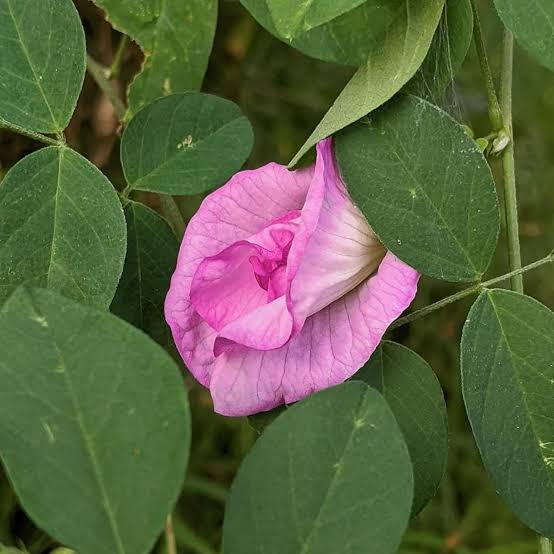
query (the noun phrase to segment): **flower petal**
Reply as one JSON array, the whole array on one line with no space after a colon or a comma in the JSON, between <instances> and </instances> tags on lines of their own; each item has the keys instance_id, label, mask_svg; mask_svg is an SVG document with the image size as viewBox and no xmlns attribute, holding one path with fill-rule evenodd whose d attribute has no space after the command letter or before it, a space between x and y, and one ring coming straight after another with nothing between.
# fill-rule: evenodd
<instances>
[{"instance_id":1,"label":"flower petal","mask_svg":"<svg viewBox=\"0 0 554 554\"><path fill-rule=\"evenodd\" d=\"M342 181L333 156L331 138L318 144L318 163L321 167L322 186L317 225L309 237L299 261L299 265L291 285L290 298L291 309L295 318L295 327L300 328L306 318L322 309L343 296L366 279L376 270L386 253L385 249L363 215L350 198ZM310 203L310 196L314 185L313 183L306 204ZM319 174L317 168L314 181Z\"/></svg>"},{"instance_id":2,"label":"flower petal","mask_svg":"<svg viewBox=\"0 0 554 554\"><path fill-rule=\"evenodd\" d=\"M419 274L389 252L382 261L377 273L364 283L340 299L308 318L299 334L295 336L282 348L262 352L245 348L232 349L218 357L214 365L210 383L210 387L215 409L220 414L232 416L246 415L271 409L284 402L289 403L299 400L315 391L341 383L354 374L368 359L378 345L387 328L409 305L415 296Z\"/></svg>"},{"instance_id":3,"label":"flower petal","mask_svg":"<svg viewBox=\"0 0 554 554\"><path fill-rule=\"evenodd\" d=\"M278 348L284 345L291 336L293 319L287 307L285 297L281 296L269 303L261 306L229 324L221 330L214 344L214 355L218 356L223 352L239 345L260 350L268 350Z\"/></svg>"},{"instance_id":4,"label":"flower petal","mask_svg":"<svg viewBox=\"0 0 554 554\"><path fill-rule=\"evenodd\" d=\"M202 260L219 253L237 241L244 240L260 232L273 222L295 210L302 210L314 171L312 167L291 172L284 166L272 163L255 170L239 172L223 187L210 194L204 201L187 227L165 304L165 314L177 347L189 369L202 384L208 385L214 361L213 348L217 332L197 314L189 298L193 276Z\"/></svg>"},{"instance_id":5,"label":"flower petal","mask_svg":"<svg viewBox=\"0 0 554 554\"><path fill-rule=\"evenodd\" d=\"M211 327L219 331L228 324L255 309L266 304L267 292L259 285L251 264L250 258L259 254L264 249L247 241L240 241L227 248L217 255L204 259L198 268L193 278L190 294L190 298L196 310Z\"/></svg>"}]
</instances>

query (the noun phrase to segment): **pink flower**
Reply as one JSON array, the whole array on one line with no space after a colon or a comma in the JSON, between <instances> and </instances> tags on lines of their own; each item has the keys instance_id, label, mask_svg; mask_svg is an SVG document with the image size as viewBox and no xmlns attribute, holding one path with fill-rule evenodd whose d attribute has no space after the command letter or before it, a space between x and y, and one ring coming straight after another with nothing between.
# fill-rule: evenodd
<instances>
[{"instance_id":1,"label":"pink flower","mask_svg":"<svg viewBox=\"0 0 554 554\"><path fill-rule=\"evenodd\" d=\"M207 197L187 228L165 305L166 318L181 356L197 380L210 389L216 411L222 415L239 416L269 410L280 404L294 402L318 390L341 383L354 374L368 359L379 343L388 326L409 306L416 293L418 273L385 250L361 213L351 200L342 181L333 156L331 138L318 144L316 166L290 172L283 166L272 163L258 169L238 173L225 185Z\"/></svg>"}]
</instances>

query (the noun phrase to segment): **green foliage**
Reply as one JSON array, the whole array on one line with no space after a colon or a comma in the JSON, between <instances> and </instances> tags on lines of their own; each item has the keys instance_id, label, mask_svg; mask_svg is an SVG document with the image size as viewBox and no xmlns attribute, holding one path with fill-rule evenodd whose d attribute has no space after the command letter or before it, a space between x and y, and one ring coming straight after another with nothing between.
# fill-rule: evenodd
<instances>
[{"instance_id":1,"label":"green foliage","mask_svg":"<svg viewBox=\"0 0 554 554\"><path fill-rule=\"evenodd\" d=\"M129 114L136 113L139 109L161 96L200 88L203 79L212 45L217 16L217 0L92 0L106 11L108 19L116 28L136 41L144 52L145 60L141 73L136 77L129 90Z\"/></svg>"},{"instance_id":2,"label":"green foliage","mask_svg":"<svg viewBox=\"0 0 554 554\"><path fill-rule=\"evenodd\" d=\"M157 542L166 514L173 512L177 552L216 553L221 537L222 505L239 462L257 437L233 485L224 526L224 554L427 553L449 551L459 554L536 553L536 539L512 517L488 484L465 419L456 366L460 309L451 304L432 328L420 322L409 329L409 343L429 360L440 377L448 400L451 454L449 472L431 503L445 469L448 431L442 390L430 366L411 349L386 341L350 382L248 419L219 418L212 411L207 390L192 384L196 439L189 474L183 484L191 433L187 400L179 372L166 353L131 323L174 354L171 337L162 308L179 245L164 213L179 236L206 192L222 184L243 166L253 147L252 129L241 108L261 131L250 167L278 158L287 160L355 70L306 59L286 45L315 58L359 68L294 160L294 164L319 140L338 131L334 144L348 188L387 247L425 274L455 281L479 280L493 256L500 220L489 166L463 128L435 106L398 92L414 93L449 109L480 133L488 133L484 91L475 89L477 63L467 64L459 85L444 93L468 53L473 23L470 0L241 0L243 4L277 40L260 29L239 3L213 0L92 0L105 10L109 21L138 44L120 49L124 66L111 72L93 60L91 75L102 91L87 85L69 129L85 71L85 36L72 0L0 0L0 126L55 146L22 157L37 144L2 133L0 157L9 172L0 167L0 434L0 554L71 554L70 546L81 554L149 554L171 551L171 534ZM463 391L469 418L493 485L520 520L542 534L554 535L554 365L554 315L529 297L498 290L483 292L469 314L462 340ZM515 94L521 98L515 129L527 138L516 147L522 183L519 204L525 213L520 234L530 260L544 254L553 236L549 166L552 74L532 64L518 63ZM495 0L498 13L522 45L545 66L554 69L554 9L547 0ZM109 62L114 33L86 2L75 3L86 19L89 50ZM501 42L499 21L477 0L494 74ZM128 104L119 162L110 150L119 138L106 100ZM449 285L423 278L419 284L418 308L450 293ZM551 302L551 278L526 274L526 287ZM199 93L215 33L218 4L222 11L216 48L203 89L241 103ZM122 192L120 196L87 158L100 165ZM504 52L503 92L512 86ZM506 267L501 248L495 266ZM494 143L491 132L476 143ZM401 543L409 518L417 513ZM130 82L127 98L118 97Z\"/></svg>"},{"instance_id":3,"label":"green foliage","mask_svg":"<svg viewBox=\"0 0 554 554\"><path fill-rule=\"evenodd\" d=\"M482 293L471 309L464 327L461 349L462 381L465 405L483 461L496 489L511 509L524 523L545 536L554 537L554 423L554 314L546 307L530 297L503 290L491 290Z\"/></svg>"},{"instance_id":4,"label":"green foliage","mask_svg":"<svg viewBox=\"0 0 554 554\"><path fill-rule=\"evenodd\" d=\"M127 223L127 254L122 276L115 296L111 306L111 312L144 331L163 346L168 347L171 343L171 334L164 319L164 301L169 285L170 278L174 268L179 246L176 238L166 221L154 211L142 204L131 201L125 206L125 215Z\"/></svg>"},{"instance_id":5,"label":"green foliage","mask_svg":"<svg viewBox=\"0 0 554 554\"><path fill-rule=\"evenodd\" d=\"M384 36L369 48L368 58L360 67L340 94L324 117L293 159L290 165L295 165L306 152L319 141L363 117L383 104L401 89L418 70L429 50L433 36L438 25L444 5L444 0L430 0L423 2L416 0L405 0L406 8Z\"/></svg>"},{"instance_id":6,"label":"green foliage","mask_svg":"<svg viewBox=\"0 0 554 554\"><path fill-rule=\"evenodd\" d=\"M472 40L473 26L473 13L470 0L446 0L446 5L428 53L420 68L412 79L406 86L404 90L434 102L439 99L460 69L465 59Z\"/></svg>"},{"instance_id":7,"label":"green foliage","mask_svg":"<svg viewBox=\"0 0 554 554\"><path fill-rule=\"evenodd\" d=\"M108 307L114 295L123 267L126 237L124 216L118 196L110 183L99 170L71 149L63 147L48 147L25 157L8 172L0 187L0 304L21 284L51 288L86 304Z\"/></svg>"},{"instance_id":8,"label":"green foliage","mask_svg":"<svg viewBox=\"0 0 554 554\"><path fill-rule=\"evenodd\" d=\"M497 11L504 23L514 34L519 43L532 54L532 56L545 66L554 71L554 3L550 0L494 0Z\"/></svg>"},{"instance_id":9,"label":"green foliage","mask_svg":"<svg viewBox=\"0 0 554 554\"><path fill-rule=\"evenodd\" d=\"M141 554L149 551L179 493L187 461L190 436L187 398L178 370L167 354L140 332L110 314L85 307L47 290L19 289L4 306L0 319L0 336L4 337L0 360L0 455L16 492L27 513L55 538L84 554Z\"/></svg>"},{"instance_id":10,"label":"green foliage","mask_svg":"<svg viewBox=\"0 0 554 554\"><path fill-rule=\"evenodd\" d=\"M0 124L5 123L33 131L47 133L61 132L66 128L73 113L84 78L85 66L85 39L79 16L71 0L0 0L0 97Z\"/></svg>"},{"instance_id":11,"label":"green foliage","mask_svg":"<svg viewBox=\"0 0 554 554\"><path fill-rule=\"evenodd\" d=\"M252 127L235 103L210 95L190 92L159 99L142 110L133 118L123 134L121 146L121 158L126 179L133 190L145 190L169 194L193 194L203 192L217 187L238 171L250 153L253 141Z\"/></svg>"},{"instance_id":12,"label":"green foliage","mask_svg":"<svg viewBox=\"0 0 554 554\"><path fill-rule=\"evenodd\" d=\"M407 444L413 466L414 480L414 495L412 515L419 513L436 492L446 468L448 445L448 425L446 415L446 407L441 387L430 366L412 350L394 342L384 341L375 352L367 363L354 375L353 379L362 380L379 391L384 397L395 416Z\"/></svg>"},{"instance_id":13,"label":"green foliage","mask_svg":"<svg viewBox=\"0 0 554 554\"><path fill-rule=\"evenodd\" d=\"M414 96L406 96L392 102L366 120L345 130L336 137L336 152L342 175L352 196L385 246L422 273L450 281L477 281L488 268L496 246L499 228L499 216L496 193L489 166L474 142L452 118L435 106Z\"/></svg>"},{"instance_id":14,"label":"green foliage","mask_svg":"<svg viewBox=\"0 0 554 554\"><path fill-rule=\"evenodd\" d=\"M361 382L350 382L318 393L289 408L269 425L241 465L228 502L224 526L224 554L248 554L262 551L268 554L326 554L332 552L348 554L370 551L386 554L395 552L408 521L412 504L413 478L408 451L392 412L381 395Z\"/></svg>"},{"instance_id":15,"label":"green foliage","mask_svg":"<svg viewBox=\"0 0 554 554\"><path fill-rule=\"evenodd\" d=\"M262 26L279 39L306 54L326 61L356 66L362 65L366 61L369 50L382 40L398 22L404 18L406 11L410 9L411 0L390 0L385 4L379 0L328 0L313 2L299 2L295 0L241 0L242 4L247 8Z\"/></svg>"}]
</instances>

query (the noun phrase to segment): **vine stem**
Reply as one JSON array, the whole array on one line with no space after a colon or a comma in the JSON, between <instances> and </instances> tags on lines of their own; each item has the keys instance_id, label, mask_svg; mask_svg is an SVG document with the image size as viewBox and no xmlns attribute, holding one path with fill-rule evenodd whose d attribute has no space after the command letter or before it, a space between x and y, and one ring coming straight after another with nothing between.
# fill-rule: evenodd
<instances>
[{"instance_id":1,"label":"vine stem","mask_svg":"<svg viewBox=\"0 0 554 554\"><path fill-rule=\"evenodd\" d=\"M549 255L526 266L467 288L427 306L398 319L388 329L392 330L425 316L432 312L480 291L492 285L505 281L546 264L554 262L554 250Z\"/></svg>"},{"instance_id":2,"label":"vine stem","mask_svg":"<svg viewBox=\"0 0 554 554\"><path fill-rule=\"evenodd\" d=\"M539 537L539 554L553 554L553 547L552 540L544 537Z\"/></svg>"},{"instance_id":3,"label":"vine stem","mask_svg":"<svg viewBox=\"0 0 554 554\"><path fill-rule=\"evenodd\" d=\"M177 554L177 550L176 541L171 513L166 517L165 530L165 540L166 544L167 554Z\"/></svg>"},{"instance_id":4,"label":"vine stem","mask_svg":"<svg viewBox=\"0 0 554 554\"><path fill-rule=\"evenodd\" d=\"M484 42L483 33L477 4L477 0L471 0L473 12L474 28L474 41L480 65L482 75L484 80L488 102L488 109L489 117L493 130L497 133L504 129L504 125L503 112L497 96L493 78L488 59Z\"/></svg>"},{"instance_id":5,"label":"vine stem","mask_svg":"<svg viewBox=\"0 0 554 554\"><path fill-rule=\"evenodd\" d=\"M512 32L505 28L503 38L503 48L501 78L500 101L504 124L509 134L510 142L502 153L503 181L509 263L511 270L516 270L522 267L519 234L518 211L517 201L512 117L512 85L514 40ZM523 278L521 273L511 277L511 289L523 294Z\"/></svg>"},{"instance_id":6,"label":"vine stem","mask_svg":"<svg viewBox=\"0 0 554 554\"><path fill-rule=\"evenodd\" d=\"M161 210L162 214L171 226L176 236L181 240L184 234L186 223L175 200L172 195L159 194Z\"/></svg>"},{"instance_id":7,"label":"vine stem","mask_svg":"<svg viewBox=\"0 0 554 554\"><path fill-rule=\"evenodd\" d=\"M118 77L121 67L123 61L123 57L126 49L129 43L129 38L126 34L122 35L117 48L112 64L106 73L109 80L113 79Z\"/></svg>"},{"instance_id":8,"label":"vine stem","mask_svg":"<svg viewBox=\"0 0 554 554\"><path fill-rule=\"evenodd\" d=\"M109 72L110 70L106 68L97 62L89 55L87 55L87 70L102 91L109 99L119 120L124 120L126 109L124 104L117 94L114 88L108 78Z\"/></svg>"},{"instance_id":9,"label":"vine stem","mask_svg":"<svg viewBox=\"0 0 554 554\"><path fill-rule=\"evenodd\" d=\"M58 140L40 133L25 129L14 124L8 122L0 118L0 127L16 133L27 137L37 141L51 146L65 146L65 141L61 138Z\"/></svg>"}]
</instances>

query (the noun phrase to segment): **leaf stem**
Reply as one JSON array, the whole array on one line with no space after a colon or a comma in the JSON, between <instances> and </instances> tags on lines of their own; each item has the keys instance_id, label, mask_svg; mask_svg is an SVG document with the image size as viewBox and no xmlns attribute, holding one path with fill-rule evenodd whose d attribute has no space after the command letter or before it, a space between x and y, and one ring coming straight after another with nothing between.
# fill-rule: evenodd
<instances>
[{"instance_id":1,"label":"leaf stem","mask_svg":"<svg viewBox=\"0 0 554 554\"><path fill-rule=\"evenodd\" d=\"M0 128L3 128L13 132L27 137L42 143L53 146L65 146L65 140L60 139L58 140L54 138L20 127L19 126L8 122L0 118Z\"/></svg>"},{"instance_id":2,"label":"leaf stem","mask_svg":"<svg viewBox=\"0 0 554 554\"><path fill-rule=\"evenodd\" d=\"M489 118L494 131L498 133L504 128L503 115L496 91L485 47L481 23L477 4L477 0L471 0L473 12L474 26L474 41L485 85L488 101L488 108Z\"/></svg>"},{"instance_id":3,"label":"leaf stem","mask_svg":"<svg viewBox=\"0 0 554 554\"><path fill-rule=\"evenodd\" d=\"M423 317L430 313L482 290L490 286L507 280L543 265L554 262L554 250L549 255L528 265L505 274L477 284L467 288L407 315L395 321L388 329L392 330Z\"/></svg>"},{"instance_id":4,"label":"leaf stem","mask_svg":"<svg viewBox=\"0 0 554 554\"><path fill-rule=\"evenodd\" d=\"M512 32L505 28L503 38L503 48L500 95L501 108L506 129L510 137L510 142L502 153L503 181L507 236L508 242L509 267L513 271L522 267L519 235L518 212L517 201L514 150L512 115L512 84L514 40ZM523 293L523 282L522 273L512 276L511 287L515 292Z\"/></svg>"},{"instance_id":5,"label":"leaf stem","mask_svg":"<svg viewBox=\"0 0 554 554\"><path fill-rule=\"evenodd\" d=\"M87 70L102 91L107 97L111 103L119 120L123 120L126 112L125 106L119 97L108 79L109 70L97 62L89 55L87 55Z\"/></svg>"},{"instance_id":6,"label":"leaf stem","mask_svg":"<svg viewBox=\"0 0 554 554\"><path fill-rule=\"evenodd\" d=\"M172 228L179 241L183 236L186 225L185 221L173 196L163 194L159 194L162 215L164 216Z\"/></svg>"},{"instance_id":7,"label":"leaf stem","mask_svg":"<svg viewBox=\"0 0 554 554\"><path fill-rule=\"evenodd\" d=\"M167 515L165 525L165 540L166 544L167 554L177 554L177 549L172 517L171 513Z\"/></svg>"},{"instance_id":8,"label":"leaf stem","mask_svg":"<svg viewBox=\"0 0 554 554\"><path fill-rule=\"evenodd\" d=\"M207 479L189 474L184 483L184 491L191 493L201 494L223 504L226 502L228 494L228 490L216 483Z\"/></svg>"},{"instance_id":9,"label":"leaf stem","mask_svg":"<svg viewBox=\"0 0 554 554\"><path fill-rule=\"evenodd\" d=\"M111 80L117 78L119 74L122 64L125 51L129 43L129 37L123 33L119 42L116 52L114 56L113 63L107 71L107 78Z\"/></svg>"},{"instance_id":10,"label":"leaf stem","mask_svg":"<svg viewBox=\"0 0 554 554\"><path fill-rule=\"evenodd\" d=\"M552 540L544 537L539 537L539 554L553 554L553 547Z\"/></svg>"}]
</instances>

